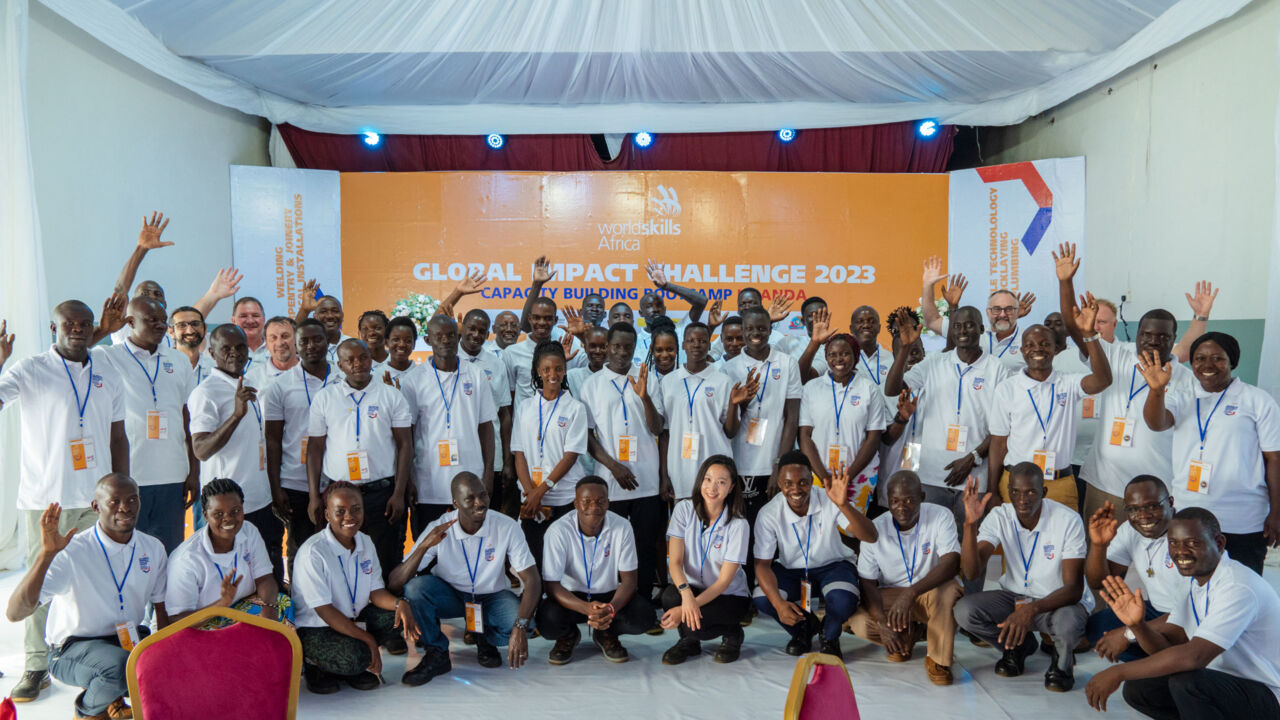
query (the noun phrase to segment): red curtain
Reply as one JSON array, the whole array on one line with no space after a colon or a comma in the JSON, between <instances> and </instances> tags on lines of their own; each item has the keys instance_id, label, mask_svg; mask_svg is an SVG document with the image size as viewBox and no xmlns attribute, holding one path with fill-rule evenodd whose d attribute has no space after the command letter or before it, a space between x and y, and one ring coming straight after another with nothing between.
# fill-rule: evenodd
<instances>
[{"instance_id":1,"label":"red curtain","mask_svg":"<svg viewBox=\"0 0 1280 720\"><path fill-rule=\"evenodd\" d=\"M932 138L922 138L916 131L916 123L905 122L870 126L800 130L792 142L782 143L775 132L655 134L651 147L640 149L628 136L617 159L602 161L589 135L510 135L498 151L489 147L484 136L458 135L385 135L375 148L364 144L362 136L316 133L285 124L278 128L298 168L346 171L573 171L640 170L826 172L943 172L951 155L956 127L942 125Z\"/></svg>"}]
</instances>

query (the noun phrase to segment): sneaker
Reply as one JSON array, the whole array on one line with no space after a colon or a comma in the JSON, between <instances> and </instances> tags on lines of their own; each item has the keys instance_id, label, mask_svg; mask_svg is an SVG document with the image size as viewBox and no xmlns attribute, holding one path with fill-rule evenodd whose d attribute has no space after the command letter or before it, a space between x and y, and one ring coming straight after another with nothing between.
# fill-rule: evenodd
<instances>
[{"instance_id":1,"label":"sneaker","mask_svg":"<svg viewBox=\"0 0 1280 720\"><path fill-rule=\"evenodd\" d=\"M379 677L368 670L362 673L344 678L348 685L355 689L365 691L377 688L381 683Z\"/></svg>"},{"instance_id":2,"label":"sneaker","mask_svg":"<svg viewBox=\"0 0 1280 720\"><path fill-rule=\"evenodd\" d=\"M1044 687L1051 692L1068 692L1074 687L1074 678L1072 670L1065 670L1058 667L1059 656L1055 650L1051 655L1051 664L1045 675Z\"/></svg>"},{"instance_id":3,"label":"sneaker","mask_svg":"<svg viewBox=\"0 0 1280 720\"><path fill-rule=\"evenodd\" d=\"M411 670L405 672L402 678L402 683L409 686L421 686L437 676L450 672L452 668L449 653L433 647L427 647L418 665Z\"/></svg>"},{"instance_id":4,"label":"sneaker","mask_svg":"<svg viewBox=\"0 0 1280 720\"><path fill-rule=\"evenodd\" d=\"M477 635L476 641L477 655L478 662L482 667L489 668L496 668L502 666L502 659L497 647L488 642L482 635Z\"/></svg>"},{"instance_id":5,"label":"sneaker","mask_svg":"<svg viewBox=\"0 0 1280 720\"><path fill-rule=\"evenodd\" d=\"M838 636L835 638L829 639L823 638L821 642L820 652L824 654L833 655L838 658L843 662L844 660L843 655Z\"/></svg>"},{"instance_id":6,"label":"sneaker","mask_svg":"<svg viewBox=\"0 0 1280 720\"><path fill-rule=\"evenodd\" d=\"M308 690L314 694L331 694L337 692L340 687L337 678L333 675L313 665L304 665L304 676Z\"/></svg>"},{"instance_id":7,"label":"sneaker","mask_svg":"<svg viewBox=\"0 0 1280 720\"><path fill-rule=\"evenodd\" d=\"M47 671L29 670L24 672L18 682L12 689L10 697L16 703L30 702L38 698L41 691L51 686L51 681Z\"/></svg>"},{"instance_id":8,"label":"sneaker","mask_svg":"<svg viewBox=\"0 0 1280 720\"><path fill-rule=\"evenodd\" d=\"M107 717L111 720L131 720L133 717L132 709L125 701L123 696L110 703L106 711Z\"/></svg>"},{"instance_id":9,"label":"sneaker","mask_svg":"<svg viewBox=\"0 0 1280 720\"><path fill-rule=\"evenodd\" d=\"M571 632L557 639L549 654L548 660L551 665L564 665L570 662L575 648L580 641L581 637L581 633L577 626L574 626Z\"/></svg>"},{"instance_id":10,"label":"sneaker","mask_svg":"<svg viewBox=\"0 0 1280 720\"><path fill-rule=\"evenodd\" d=\"M954 683L953 676L949 666L943 666L936 663L930 658L926 656L925 667L927 675L931 683L938 686L948 686Z\"/></svg>"},{"instance_id":11,"label":"sneaker","mask_svg":"<svg viewBox=\"0 0 1280 720\"><path fill-rule=\"evenodd\" d=\"M724 634L721 644L714 654L713 659L716 663L724 664L733 662L739 659L741 647L744 639L744 633L740 626L728 631Z\"/></svg>"},{"instance_id":12,"label":"sneaker","mask_svg":"<svg viewBox=\"0 0 1280 720\"><path fill-rule=\"evenodd\" d=\"M405 640L402 636L397 635L382 644L382 648L389 654L395 656L407 654L407 644Z\"/></svg>"},{"instance_id":13,"label":"sneaker","mask_svg":"<svg viewBox=\"0 0 1280 720\"><path fill-rule=\"evenodd\" d=\"M698 640L692 637L684 637L664 653L662 660L663 664L668 665L678 665L684 662L690 657L700 654L700 644Z\"/></svg>"},{"instance_id":14,"label":"sneaker","mask_svg":"<svg viewBox=\"0 0 1280 720\"><path fill-rule=\"evenodd\" d=\"M593 631L592 636L593 644L601 650L606 660L613 663L625 663L629 658L628 652L620 642L616 632L607 631Z\"/></svg>"}]
</instances>

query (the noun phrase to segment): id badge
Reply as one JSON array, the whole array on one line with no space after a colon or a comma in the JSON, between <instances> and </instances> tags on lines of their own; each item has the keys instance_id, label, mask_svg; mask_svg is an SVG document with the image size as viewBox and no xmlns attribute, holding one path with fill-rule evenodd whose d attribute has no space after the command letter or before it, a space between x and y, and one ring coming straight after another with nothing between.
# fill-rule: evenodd
<instances>
[{"instance_id":1,"label":"id badge","mask_svg":"<svg viewBox=\"0 0 1280 720\"><path fill-rule=\"evenodd\" d=\"M151 440L168 440L168 426L167 413L163 411L152 410L146 412L146 439Z\"/></svg>"},{"instance_id":2,"label":"id badge","mask_svg":"<svg viewBox=\"0 0 1280 720\"><path fill-rule=\"evenodd\" d=\"M827 446L827 468L833 472L837 471L846 461L846 454L844 446L832 444Z\"/></svg>"},{"instance_id":3,"label":"id badge","mask_svg":"<svg viewBox=\"0 0 1280 720\"><path fill-rule=\"evenodd\" d=\"M1208 495L1210 488L1210 480L1212 464L1201 461L1191 461L1189 471L1187 487L1187 492L1195 492Z\"/></svg>"},{"instance_id":4,"label":"id badge","mask_svg":"<svg viewBox=\"0 0 1280 720\"><path fill-rule=\"evenodd\" d=\"M265 443L260 441L259 446L259 470L265 470Z\"/></svg>"},{"instance_id":5,"label":"id badge","mask_svg":"<svg viewBox=\"0 0 1280 720\"><path fill-rule=\"evenodd\" d=\"M140 641L137 625L132 622L121 622L116 624L116 632L121 648L127 651L131 651Z\"/></svg>"},{"instance_id":6,"label":"id badge","mask_svg":"<svg viewBox=\"0 0 1280 720\"><path fill-rule=\"evenodd\" d=\"M96 468L96 456L93 439L90 437L84 437L77 440L72 440L69 445L73 468L73 470L83 470Z\"/></svg>"},{"instance_id":7,"label":"id badge","mask_svg":"<svg viewBox=\"0 0 1280 720\"><path fill-rule=\"evenodd\" d=\"M809 580L805 579L800 582L800 608L806 612L815 612L813 603L812 590L811 584Z\"/></svg>"},{"instance_id":8,"label":"id badge","mask_svg":"<svg viewBox=\"0 0 1280 720\"><path fill-rule=\"evenodd\" d=\"M348 479L354 482L368 480L369 476L368 458L367 451L361 450L347 453L348 473Z\"/></svg>"},{"instance_id":9,"label":"id badge","mask_svg":"<svg viewBox=\"0 0 1280 720\"><path fill-rule=\"evenodd\" d=\"M1096 398L1091 396L1082 397L1082 419L1091 419L1095 417L1095 402Z\"/></svg>"},{"instance_id":10,"label":"id badge","mask_svg":"<svg viewBox=\"0 0 1280 720\"><path fill-rule=\"evenodd\" d=\"M1135 420L1122 417L1113 418L1110 434L1109 445L1117 447L1132 447L1133 443L1133 437L1135 426Z\"/></svg>"},{"instance_id":11,"label":"id badge","mask_svg":"<svg viewBox=\"0 0 1280 720\"><path fill-rule=\"evenodd\" d=\"M753 418L748 420L747 435L747 442L749 445L760 446L764 444L765 436L768 420L761 418Z\"/></svg>"},{"instance_id":12,"label":"id badge","mask_svg":"<svg viewBox=\"0 0 1280 720\"><path fill-rule=\"evenodd\" d=\"M531 482L534 487L542 486L543 482L543 469L540 467L530 468Z\"/></svg>"},{"instance_id":13,"label":"id badge","mask_svg":"<svg viewBox=\"0 0 1280 720\"><path fill-rule=\"evenodd\" d=\"M968 452L968 447L967 438L969 429L968 426L952 424L947 427L946 443L945 450L953 452L964 453Z\"/></svg>"},{"instance_id":14,"label":"id badge","mask_svg":"<svg viewBox=\"0 0 1280 720\"><path fill-rule=\"evenodd\" d=\"M476 602L467 602L465 605L465 625L467 631L477 633L483 632L483 622L482 607L480 603Z\"/></svg>"},{"instance_id":15,"label":"id badge","mask_svg":"<svg viewBox=\"0 0 1280 720\"><path fill-rule=\"evenodd\" d=\"M616 456L619 462L630 462L634 461L633 452L636 442L636 436L626 435L621 435L617 437L616 448Z\"/></svg>"},{"instance_id":16,"label":"id badge","mask_svg":"<svg viewBox=\"0 0 1280 720\"><path fill-rule=\"evenodd\" d=\"M695 459L700 449L700 433L686 432L682 434L681 455L682 459Z\"/></svg>"},{"instance_id":17,"label":"id badge","mask_svg":"<svg viewBox=\"0 0 1280 720\"><path fill-rule=\"evenodd\" d=\"M307 463L308 436L301 437L300 461L304 467Z\"/></svg>"},{"instance_id":18,"label":"id badge","mask_svg":"<svg viewBox=\"0 0 1280 720\"><path fill-rule=\"evenodd\" d=\"M903 447L901 465L901 469L913 471L918 471L920 464L921 443L917 442L907 442Z\"/></svg>"},{"instance_id":19,"label":"id badge","mask_svg":"<svg viewBox=\"0 0 1280 720\"><path fill-rule=\"evenodd\" d=\"M458 451L457 440L453 438L438 441L438 463L440 467L458 466L460 464Z\"/></svg>"},{"instance_id":20,"label":"id badge","mask_svg":"<svg viewBox=\"0 0 1280 720\"><path fill-rule=\"evenodd\" d=\"M1054 480L1056 477L1056 451L1038 450L1033 452L1033 461L1041 470L1046 481Z\"/></svg>"}]
</instances>

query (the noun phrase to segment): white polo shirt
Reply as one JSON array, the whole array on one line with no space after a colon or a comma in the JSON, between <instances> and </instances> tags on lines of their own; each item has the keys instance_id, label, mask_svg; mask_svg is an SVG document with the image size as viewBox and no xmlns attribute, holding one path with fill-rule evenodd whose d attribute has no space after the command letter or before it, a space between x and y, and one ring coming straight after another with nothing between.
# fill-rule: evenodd
<instances>
[{"instance_id":1,"label":"white polo shirt","mask_svg":"<svg viewBox=\"0 0 1280 720\"><path fill-rule=\"evenodd\" d=\"M718 454L733 456L732 440L724 434L724 422L729 412L738 412L738 408L729 406L730 394L733 383L729 377L709 364L700 373L694 374L681 366L663 380L658 393L651 393L655 406L664 418L669 437L665 461L669 478L677 500L689 498L697 481L697 472L705 458ZM689 457L684 457L685 435L689 434Z\"/></svg>"},{"instance_id":2,"label":"white polo shirt","mask_svg":"<svg viewBox=\"0 0 1280 720\"><path fill-rule=\"evenodd\" d=\"M1169 617L1169 623L1182 627L1189 640L1200 637L1225 650L1206 667L1238 677L1259 682L1269 687L1280 702L1280 599L1267 581L1242 564L1233 560L1224 552L1218 566L1207 583L1202 586L1192 578L1184 578L1184 590Z\"/></svg>"},{"instance_id":3,"label":"white polo shirt","mask_svg":"<svg viewBox=\"0 0 1280 720\"><path fill-rule=\"evenodd\" d=\"M122 327L108 336L112 345L117 345L123 343L132 334L132 329L127 323ZM166 332L159 344L159 348L169 349L173 349L173 342L171 336Z\"/></svg>"},{"instance_id":4,"label":"white polo shirt","mask_svg":"<svg viewBox=\"0 0 1280 720\"><path fill-rule=\"evenodd\" d=\"M125 428L130 448L130 475L140 487L184 482L189 469L186 435L183 425L183 412L188 398L195 386L194 375L185 356L159 345L155 353L151 353L124 339L121 343L93 350L97 362L111 366L122 382L125 402ZM148 431L149 416L157 419Z\"/></svg>"},{"instance_id":5,"label":"white polo shirt","mask_svg":"<svg viewBox=\"0 0 1280 720\"><path fill-rule=\"evenodd\" d=\"M401 391L372 379L363 390L356 390L345 381L324 388L316 395L309 410L309 437L327 436L322 470L327 479L345 480L360 484L395 476L396 469L396 446L392 429L411 427L414 418ZM352 478L350 474L349 453L367 452L368 477Z\"/></svg>"},{"instance_id":6,"label":"white polo shirt","mask_svg":"<svg viewBox=\"0 0 1280 720\"><path fill-rule=\"evenodd\" d=\"M1107 561L1133 568L1146 591L1146 599L1161 612L1169 612L1178 604L1185 593L1187 580L1178 571L1168 552L1167 533L1155 539L1147 538L1135 530L1130 522L1123 522L1117 529L1116 536L1107 547Z\"/></svg>"},{"instance_id":7,"label":"white polo shirt","mask_svg":"<svg viewBox=\"0 0 1280 720\"><path fill-rule=\"evenodd\" d=\"M327 350L328 361L336 365L338 361L337 352L338 348L343 341L353 338L341 333L337 342L328 345Z\"/></svg>"},{"instance_id":8,"label":"white polo shirt","mask_svg":"<svg viewBox=\"0 0 1280 720\"><path fill-rule=\"evenodd\" d=\"M303 441L309 437L310 408L315 398L324 387L342 384L344 376L333 364L327 365L326 375L320 379L306 372L299 363L282 375L283 380L271 383L261 397L261 404L265 422L283 421L281 470L281 486L286 489L301 492L308 492L309 488L302 448Z\"/></svg>"},{"instance_id":9,"label":"white polo shirt","mask_svg":"<svg viewBox=\"0 0 1280 720\"><path fill-rule=\"evenodd\" d=\"M1072 509L1046 498L1043 502L1039 520L1034 530L1026 530L1018 521L1013 506L1007 502L998 506L980 523L977 540L1003 549L1005 569L1000 581L1000 586L1014 594L1040 599L1063 587L1062 564L1064 560L1086 558L1086 535L1081 517ZM1093 610L1093 597L1086 587L1080 603L1088 610Z\"/></svg>"},{"instance_id":10,"label":"white polo shirt","mask_svg":"<svg viewBox=\"0 0 1280 720\"><path fill-rule=\"evenodd\" d=\"M517 408L513 421L511 451L522 453L531 475L535 468L542 468L544 481L567 451L583 455L587 453L588 412L584 405L567 392L562 392L556 399L548 401L539 394ZM573 502L576 482L585 475L579 464L575 463L542 498L542 506L563 506Z\"/></svg>"},{"instance_id":11,"label":"white polo shirt","mask_svg":"<svg viewBox=\"0 0 1280 720\"><path fill-rule=\"evenodd\" d=\"M1100 424L1098 395L1087 396L1082 394L1074 403L1073 412L1077 418L1071 465L1083 465L1087 458L1092 455L1094 440ZM1072 344L1067 349L1057 354L1054 359L1055 369L1065 374L1091 374L1091 368L1086 357L1082 357ZM1092 415L1086 415L1084 411L1092 409Z\"/></svg>"},{"instance_id":12,"label":"white polo shirt","mask_svg":"<svg viewBox=\"0 0 1280 720\"><path fill-rule=\"evenodd\" d=\"M1013 374L1019 373L1026 363L1021 353L1021 346L1022 338L1021 329L1015 325L1014 333L1002 340L997 339L996 334L993 330L987 331L982 342L984 351L994 356ZM944 339L947 332L944 330Z\"/></svg>"},{"instance_id":13,"label":"white polo shirt","mask_svg":"<svg viewBox=\"0 0 1280 720\"><path fill-rule=\"evenodd\" d=\"M514 393L514 407L519 408L524 401L538 393L532 382L532 359L537 343L527 337L503 350L500 355L507 369L509 385ZM572 348L578 352L567 361L566 369L588 366L585 350L575 337Z\"/></svg>"},{"instance_id":14,"label":"white polo shirt","mask_svg":"<svg viewBox=\"0 0 1280 720\"><path fill-rule=\"evenodd\" d=\"M928 356L904 374L904 384L919 396L914 417L917 421L917 436L921 445L919 476L925 484L945 487L946 465L974 451L988 435L988 417L992 410L996 388L1009 376L1009 371L994 355L984 352L971 364L964 363L953 350ZM966 428L966 443L964 452L947 450L948 431L953 424ZM979 480L981 493L986 485L985 458L974 469L972 474Z\"/></svg>"},{"instance_id":15,"label":"white polo shirt","mask_svg":"<svg viewBox=\"0 0 1280 720\"><path fill-rule=\"evenodd\" d=\"M197 356L197 363L192 368L195 378L195 383L198 385L212 373L216 368L216 362L209 356L207 352L200 352ZM188 364L190 367L190 362L188 358ZM184 353L182 357L186 357Z\"/></svg>"},{"instance_id":16,"label":"white polo shirt","mask_svg":"<svg viewBox=\"0 0 1280 720\"><path fill-rule=\"evenodd\" d=\"M460 346L458 356L460 360L469 363L474 367L483 371L491 391L495 409L512 406L511 388L505 364L496 353L483 347L478 355L473 356ZM499 424L495 423L494 431L495 435L493 467L495 474L503 470L504 462Z\"/></svg>"},{"instance_id":17,"label":"white polo shirt","mask_svg":"<svg viewBox=\"0 0 1280 720\"><path fill-rule=\"evenodd\" d=\"M306 540L299 549L293 565L291 589L297 627L327 627L327 623L316 613L316 608L329 605L346 617L354 619L369 604L372 592L383 588L382 571L373 542L366 534L358 531L355 537L355 548L350 551L343 547L327 524L324 528Z\"/></svg>"},{"instance_id":18,"label":"white polo shirt","mask_svg":"<svg viewBox=\"0 0 1280 720\"><path fill-rule=\"evenodd\" d=\"M1166 397L1166 404L1176 423L1173 429L1173 480L1170 486L1177 508L1199 506L1217 515L1224 533L1241 534L1261 531L1270 507L1262 452L1280 451L1280 407L1268 393L1235 377L1224 393L1207 393L1197 380L1191 392L1171 392ZM1211 466L1207 493L1190 491L1188 481L1191 462L1197 459ZM1199 424L1206 426L1202 453Z\"/></svg>"},{"instance_id":19,"label":"white polo shirt","mask_svg":"<svg viewBox=\"0 0 1280 720\"><path fill-rule=\"evenodd\" d=\"M235 573L238 577L233 603L254 594L256 590L255 579L273 574L273 570L264 541L252 523L245 522L235 537L232 552L214 553L207 525L183 541L170 558L165 599L166 611L171 615L195 610L210 606L221 598L221 584L225 576ZM266 602L275 602L274 598L262 598Z\"/></svg>"},{"instance_id":20,"label":"white polo shirt","mask_svg":"<svg viewBox=\"0 0 1280 720\"><path fill-rule=\"evenodd\" d=\"M789 507L783 494L777 494L761 509L756 519L754 554L755 559L776 558L786 569L801 570L820 567L836 561L853 559L853 552L841 541L839 529L847 529L849 524L837 505L831 502L822 488L812 488L810 495L810 502L806 516L799 516Z\"/></svg>"},{"instance_id":21,"label":"white polo shirt","mask_svg":"<svg viewBox=\"0 0 1280 720\"><path fill-rule=\"evenodd\" d=\"M485 423L492 423L495 448L501 444L497 423L497 414L489 384L480 369L470 363L459 361L457 372L438 371L428 360L422 371L401 386L401 390L416 410L412 420L415 438L415 460L413 466L413 480L417 490L417 502L425 504L449 504L451 500L450 484L455 476L463 471L482 476L484 461L477 427ZM443 464L440 444L451 441L456 446L458 465L451 465L446 443Z\"/></svg>"},{"instance_id":22,"label":"white polo shirt","mask_svg":"<svg viewBox=\"0 0 1280 720\"><path fill-rule=\"evenodd\" d=\"M858 352L857 366L855 374L871 382L880 390L879 394L883 397L883 383L893 363L893 353L877 344L875 353L869 354ZM896 397L892 399L896 405Z\"/></svg>"},{"instance_id":23,"label":"white polo shirt","mask_svg":"<svg viewBox=\"0 0 1280 720\"><path fill-rule=\"evenodd\" d=\"M568 369L566 376L565 385L573 396L581 401L581 393L583 384L593 373L588 366ZM589 453L584 453L579 456L577 464L585 475L595 474L596 463Z\"/></svg>"},{"instance_id":24,"label":"white polo shirt","mask_svg":"<svg viewBox=\"0 0 1280 720\"><path fill-rule=\"evenodd\" d=\"M393 383L399 381L402 390L406 381L420 375L424 370L424 366L412 361L406 370L398 370L391 366L389 362L379 363L374 363L371 368L372 377L374 381L385 384L385 376L389 374ZM332 362L336 369L336 361Z\"/></svg>"},{"instance_id":25,"label":"white polo shirt","mask_svg":"<svg viewBox=\"0 0 1280 720\"><path fill-rule=\"evenodd\" d=\"M216 478L231 478L240 485L245 495L243 506L246 514L268 506L271 501L270 487L265 469L265 439L260 401L256 400L248 403L248 408L225 445L201 465L201 486ZM215 369L205 382L198 385L189 398L190 430L193 435L217 430L233 414L238 380L219 369Z\"/></svg>"},{"instance_id":26,"label":"white polo shirt","mask_svg":"<svg viewBox=\"0 0 1280 720\"><path fill-rule=\"evenodd\" d=\"M110 443L112 422L126 420L125 391L121 380L110 363L97 360L92 352L85 364L67 362L51 347L48 351L17 361L0 375L0 402L6 407L21 399L22 456L17 504L20 510L44 510L52 501L71 508L88 508L98 480L112 469ZM71 451L71 441L91 437L95 456L95 466L75 471ZM80 428L82 406L83 410L83 432Z\"/></svg>"},{"instance_id":27,"label":"white polo shirt","mask_svg":"<svg viewBox=\"0 0 1280 720\"><path fill-rule=\"evenodd\" d=\"M789 355L798 360L800 354L803 354L807 342L802 344L792 342L791 338L783 333L771 328L769 339L769 346ZM721 337L717 335L710 347L709 357L713 358L722 359L725 352ZM797 354L795 348L797 344L801 345Z\"/></svg>"},{"instance_id":28,"label":"white polo shirt","mask_svg":"<svg viewBox=\"0 0 1280 720\"><path fill-rule=\"evenodd\" d=\"M954 515L947 508L931 503L921 503L919 518L915 526L906 531L899 531L890 513L883 513L873 521L879 535L875 544L862 543L857 563L859 578L878 581L881 587L896 588L910 587L937 567L942 557L960 551Z\"/></svg>"},{"instance_id":29,"label":"white polo shirt","mask_svg":"<svg viewBox=\"0 0 1280 720\"><path fill-rule=\"evenodd\" d=\"M586 380L581 392L581 399L588 412L588 423L608 455L619 461L633 472L639 487L633 490L623 489L607 471L604 477L609 484L609 495L612 502L655 496L658 492L659 455L657 440L647 427L644 405L631 386L630 379L638 376L639 366L633 365L627 375L619 375L606 366ZM631 461L619 460L618 446L619 438L624 436L635 438L630 447ZM660 387L650 384L649 394L651 398L660 393Z\"/></svg>"},{"instance_id":30,"label":"white polo shirt","mask_svg":"<svg viewBox=\"0 0 1280 720\"><path fill-rule=\"evenodd\" d=\"M812 428L812 439L823 462L829 462L831 447L838 446L844 463L851 463L866 439L867 432L884 430L889 425L881 385L873 384L862 371L858 370L845 385L837 384L829 373L814 379L804 384L799 426ZM878 476L880 462L878 449L858 476L850 482L849 493L856 506L864 507Z\"/></svg>"},{"instance_id":31,"label":"white polo shirt","mask_svg":"<svg viewBox=\"0 0 1280 720\"><path fill-rule=\"evenodd\" d=\"M544 562L542 568L543 580L559 582L566 590L590 594L604 594L616 590L620 583L619 572L636 571L638 564L633 531L629 522L615 513L607 512L603 528L594 538L581 535L576 509L549 525L544 538Z\"/></svg>"},{"instance_id":32,"label":"white polo shirt","mask_svg":"<svg viewBox=\"0 0 1280 720\"><path fill-rule=\"evenodd\" d=\"M292 368L279 369L268 355L260 361L254 361L245 369L246 382L251 383L253 387L263 391L271 386L277 378ZM300 366L300 362L295 362L293 367Z\"/></svg>"},{"instance_id":33,"label":"white polo shirt","mask_svg":"<svg viewBox=\"0 0 1280 720\"><path fill-rule=\"evenodd\" d=\"M820 376L824 373L828 372L829 368L825 359L825 346L820 346L815 354L811 364L811 369ZM802 338L794 346L788 349L787 354L791 355L798 363L808 347L808 338Z\"/></svg>"},{"instance_id":34,"label":"white polo shirt","mask_svg":"<svg viewBox=\"0 0 1280 720\"><path fill-rule=\"evenodd\" d=\"M53 557L39 595L40 604L51 603L45 628L45 641L52 647L60 646L68 637L115 637L117 623L126 622L142 625L148 603L163 603L165 599L167 557L162 543L156 538L135 530L127 544L115 543L96 523L92 528L80 530L69 542L66 548Z\"/></svg>"},{"instance_id":35,"label":"white polo shirt","mask_svg":"<svg viewBox=\"0 0 1280 720\"><path fill-rule=\"evenodd\" d=\"M1157 476L1168 485L1173 479L1173 432L1169 430L1157 432L1150 429L1142 416L1148 393L1147 385L1137 365L1137 350L1133 343L1110 343L1099 339L1100 346L1108 358L1114 377L1112 384L1098 396L1095 408L1099 420L1093 445L1082 466L1081 475L1089 484L1109 494L1122 496L1126 484L1137 475L1147 474ZM1172 376L1166 392L1191 392L1198 383L1189 368L1175 361L1171 364ZM1116 419L1132 421L1130 446L1113 445L1110 438Z\"/></svg>"},{"instance_id":36,"label":"white polo shirt","mask_svg":"<svg viewBox=\"0 0 1280 720\"><path fill-rule=\"evenodd\" d=\"M991 435L1008 436L1007 449L1004 464L1010 466L1033 460L1035 451L1047 450L1055 453L1054 463L1057 469L1070 468L1079 415L1074 410L1077 401L1085 395L1080 384L1085 375L1059 373L1055 369L1045 381L1039 382L1020 371L1012 375L997 388L989 417L989 431Z\"/></svg>"},{"instance_id":37,"label":"white polo shirt","mask_svg":"<svg viewBox=\"0 0 1280 720\"><path fill-rule=\"evenodd\" d=\"M680 538L684 544L683 570L689 583L705 590L717 581L725 562L737 565L733 580L723 594L742 597L749 596L745 571L750 540L750 525L745 518L739 517L726 521L727 514L725 510L707 526L702 525L691 499L678 501L673 511L666 534L668 538Z\"/></svg>"},{"instance_id":38,"label":"white polo shirt","mask_svg":"<svg viewBox=\"0 0 1280 720\"><path fill-rule=\"evenodd\" d=\"M745 350L725 364L722 370L733 383L745 383L750 369L756 370L760 386L756 398L750 402L747 415L742 421L742 426L733 440L733 455L741 475L748 476L770 475L778 455L786 400L801 400L802 388L797 361L772 346L765 361L761 362L752 359ZM765 420L765 425L762 444L755 445L748 442L749 424L752 419Z\"/></svg>"},{"instance_id":39,"label":"white polo shirt","mask_svg":"<svg viewBox=\"0 0 1280 720\"><path fill-rule=\"evenodd\" d=\"M437 561L432 574L449 583L455 590L467 596L488 594L511 589L505 571L506 561L517 574L533 566L535 562L519 525L516 521L495 510L489 510L476 534L467 534L458 522L449 528L444 539L434 547L427 550L418 568L419 572L426 569L433 559ZM437 525L456 519L459 513L454 509L428 525L415 541L414 550Z\"/></svg>"}]
</instances>

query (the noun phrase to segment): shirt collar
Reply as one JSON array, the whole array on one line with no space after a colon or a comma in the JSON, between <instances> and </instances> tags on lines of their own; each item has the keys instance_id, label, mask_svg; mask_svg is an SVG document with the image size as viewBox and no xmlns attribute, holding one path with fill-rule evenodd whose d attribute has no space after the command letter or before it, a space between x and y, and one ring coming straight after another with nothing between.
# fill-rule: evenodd
<instances>
[{"instance_id":1,"label":"shirt collar","mask_svg":"<svg viewBox=\"0 0 1280 720\"><path fill-rule=\"evenodd\" d=\"M206 553L211 556L221 554L216 552L212 546L212 543L208 525L207 524L200 530L200 537L199 541L201 546ZM233 542L233 546L230 552L232 554L236 553L239 543L240 535L238 532ZM196 508L198 511L198 504Z\"/></svg>"},{"instance_id":2,"label":"shirt collar","mask_svg":"<svg viewBox=\"0 0 1280 720\"><path fill-rule=\"evenodd\" d=\"M325 528L321 533L327 543L331 546L333 550L340 554L350 555L359 550L359 534L355 539L355 548L349 551L340 543L334 535L331 528L326 522Z\"/></svg>"},{"instance_id":3,"label":"shirt collar","mask_svg":"<svg viewBox=\"0 0 1280 720\"><path fill-rule=\"evenodd\" d=\"M804 516L797 515L786 501L785 497L782 498L782 504L785 518L788 525L793 525L809 517L816 515L820 509L819 505L820 501L815 495L821 491L813 487L810 492L810 500L807 512Z\"/></svg>"},{"instance_id":4,"label":"shirt collar","mask_svg":"<svg viewBox=\"0 0 1280 720\"><path fill-rule=\"evenodd\" d=\"M136 357L141 355L141 359L151 359L156 357L163 356L164 347L163 344L158 344L155 352L148 351L140 347L132 342L131 338L126 337L123 342L129 352Z\"/></svg>"},{"instance_id":5,"label":"shirt collar","mask_svg":"<svg viewBox=\"0 0 1280 720\"><path fill-rule=\"evenodd\" d=\"M486 513L481 525L474 534L468 534L462 528L460 521L453 524L449 530L449 534L454 538L460 541L468 540L474 537L483 537L488 524L489 513L495 511L492 507ZM453 511L453 518L458 518L458 511Z\"/></svg>"}]
</instances>

